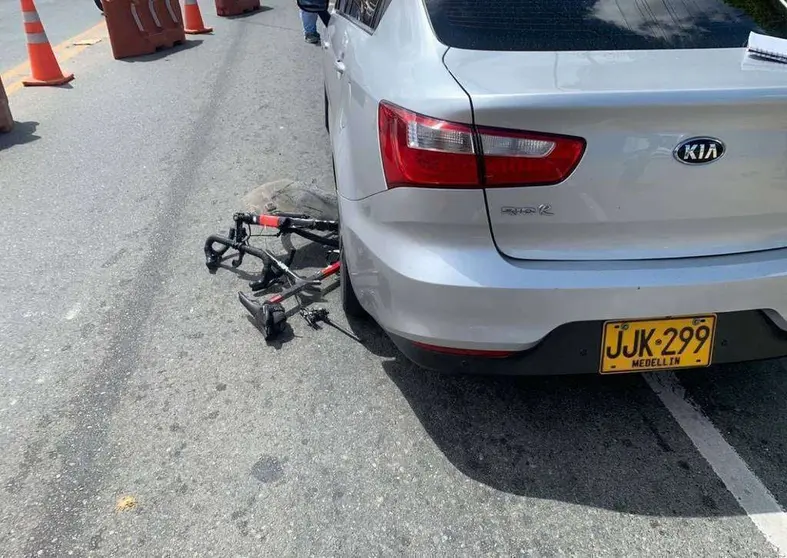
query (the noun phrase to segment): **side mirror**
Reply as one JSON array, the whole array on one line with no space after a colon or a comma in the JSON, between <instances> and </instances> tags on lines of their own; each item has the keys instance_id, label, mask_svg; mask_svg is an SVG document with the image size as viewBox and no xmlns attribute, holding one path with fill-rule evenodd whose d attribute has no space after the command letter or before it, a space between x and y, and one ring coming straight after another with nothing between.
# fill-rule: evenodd
<instances>
[{"instance_id":1,"label":"side mirror","mask_svg":"<svg viewBox=\"0 0 787 558\"><path fill-rule=\"evenodd\" d=\"M329 0L297 0L298 7L305 12L314 12L327 11L329 7Z\"/></svg>"}]
</instances>

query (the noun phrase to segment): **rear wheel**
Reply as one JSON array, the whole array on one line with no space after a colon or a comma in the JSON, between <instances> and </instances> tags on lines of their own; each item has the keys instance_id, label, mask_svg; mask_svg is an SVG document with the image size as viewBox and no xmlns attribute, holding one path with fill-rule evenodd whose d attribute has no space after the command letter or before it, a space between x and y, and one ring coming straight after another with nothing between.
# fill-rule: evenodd
<instances>
[{"instance_id":1,"label":"rear wheel","mask_svg":"<svg viewBox=\"0 0 787 558\"><path fill-rule=\"evenodd\" d=\"M335 190L338 195L338 184L336 176L336 172L335 159L332 155L332 168L334 183Z\"/></svg>"},{"instance_id":2,"label":"rear wheel","mask_svg":"<svg viewBox=\"0 0 787 558\"><path fill-rule=\"evenodd\" d=\"M324 124L326 131L330 132L329 119L329 108L327 95L327 91L324 91ZM101 0L96 0L99 1Z\"/></svg>"},{"instance_id":3,"label":"rear wheel","mask_svg":"<svg viewBox=\"0 0 787 558\"><path fill-rule=\"evenodd\" d=\"M340 240L340 291L342 307L347 317L351 318L362 319L367 317L367 313L361 305L352 286L349 271L347 267L345 255Z\"/></svg>"}]
</instances>

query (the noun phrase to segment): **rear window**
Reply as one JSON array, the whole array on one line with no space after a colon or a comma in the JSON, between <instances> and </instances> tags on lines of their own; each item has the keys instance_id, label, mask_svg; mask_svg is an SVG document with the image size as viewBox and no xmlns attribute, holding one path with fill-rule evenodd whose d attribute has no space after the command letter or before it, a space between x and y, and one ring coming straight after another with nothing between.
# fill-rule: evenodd
<instances>
[{"instance_id":1,"label":"rear window","mask_svg":"<svg viewBox=\"0 0 787 558\"><path fill-rule=\"evenodd\" d=\"M750 30L787 39L787 11L778 0L424 0L437 38L447 46L465 49L515 51L558 51L728 48L745 46Z\"/></svg>"}]
</instances>

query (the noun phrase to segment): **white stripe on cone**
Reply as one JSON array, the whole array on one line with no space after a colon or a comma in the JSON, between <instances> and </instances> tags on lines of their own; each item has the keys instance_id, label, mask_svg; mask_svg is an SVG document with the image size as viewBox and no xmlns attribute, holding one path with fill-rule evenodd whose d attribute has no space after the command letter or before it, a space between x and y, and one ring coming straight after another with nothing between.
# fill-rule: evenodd
<instances>
[{"instance_id":1,"label":"white stripe on cone","mask_svg":"<svg viewBox=\"0 0 787 558\"><path fill-rule=\"evenodd\" d=\"M48 43L48 39L45 31L40 33L27 33L27 44L43 44Z\"/></svg>"}]
</instances>

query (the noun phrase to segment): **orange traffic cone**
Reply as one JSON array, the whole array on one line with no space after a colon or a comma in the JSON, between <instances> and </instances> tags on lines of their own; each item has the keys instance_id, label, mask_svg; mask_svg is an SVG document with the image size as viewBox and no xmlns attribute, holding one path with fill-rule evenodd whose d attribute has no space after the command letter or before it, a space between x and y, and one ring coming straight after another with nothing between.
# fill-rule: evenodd
<instances>
[{"instance_id":1,"label":"orange traffic cone","mask_svg":"<svg viewBox=\"0 0 787 558\"><path fill-rule=\"evenodd\" d=\"M185 0L184 29L186 34L201 34L213 32L213 28L205 27L197 0Z\"/></svg>"},{"instance_id":2,"label":"orange traffic cone","mask_svg":"<svg viewBox=\"0 0 787 558\"><path fill-rule=\"evenodd\" d=\"M32 77L22 82L26 86L52 86L66 84L75 78L73 74L64 75L60 68L39 17L33 0L21 0L21 5L25 30L27 38L27 46Z\"/></svg>"}]
</instances>

